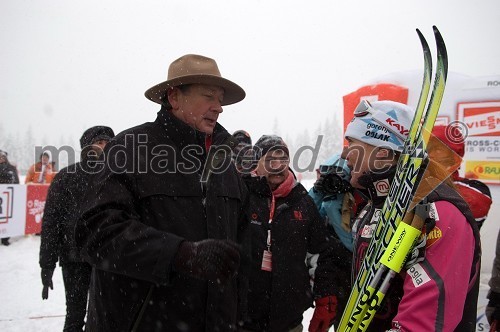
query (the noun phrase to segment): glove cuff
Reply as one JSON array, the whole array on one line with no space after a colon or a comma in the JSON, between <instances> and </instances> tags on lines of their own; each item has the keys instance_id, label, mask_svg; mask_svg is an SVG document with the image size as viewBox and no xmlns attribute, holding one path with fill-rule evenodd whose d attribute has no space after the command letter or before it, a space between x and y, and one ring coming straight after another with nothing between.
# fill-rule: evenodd
<instances>
[{"instance_id":1,"label":"glove cuff","mask_svg":"<svg viewBox=\"0 0 500 332\"><path fill-rule=\"evenodd\" d=\"M316 306L326 306L329 312L330 311L334 311L337 305L337 300L336 296L330 295L332 296L327 296L322 298L316 299L315 302Z\"/></svg>"},{"instance_id":2,"label":"glove cuff","mask_svg":"<svg viewBox=\"0 0 500 332\"><path fill-rule=\"evenodd\" d=\"M182 241L178 248L177 252L174 257L173 268L178 271L182 271L191 270L191 262L192 258L196 255L196 244L188 241Z\"/></svg>"},{"instance_id":3,"label":"glove cuff","mask_svg":"<svg viewBox=\"0 0 500 332\"><path fill-rule=\"evenodd\" d=\"M500 293L490 291L487 297L489 300L488 306L495 307L499 306L500 308Z\"/></svg>"}]
</instances>

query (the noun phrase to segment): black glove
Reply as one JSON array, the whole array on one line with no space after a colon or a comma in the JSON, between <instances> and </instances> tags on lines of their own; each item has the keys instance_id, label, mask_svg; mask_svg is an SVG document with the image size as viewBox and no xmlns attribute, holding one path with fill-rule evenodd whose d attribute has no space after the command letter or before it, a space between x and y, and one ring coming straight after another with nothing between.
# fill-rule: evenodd
<instances>
[{"instance_id":1,"label":"black glove","mask_svg":"<svg viewBox=\"0 0 500 332\"><path fill-rule=\"evenodd\" d=\"M226 240L207 239L197 242L193 242L185 241L181 243L174 259L174 267L177 271L188 274L196 278L220 283L224 283L235 275L240 263L240 255L238 245L232 241Z\"/></svg>"},{"instance_id":2,"label":"black glove","mask_svg":"<svg viewBox=\"0 0 500 332\"><path fill-rule=\"evenodd\" d=\"M334 173L327 173L325 174L321 174L320 178L315 182L314 187L314 191L322 193L326 195L345 193L351 191L352 191L352 187L348 181L342 179L338 174Z\"/></svg>"},{"instance_id":3,"label":"black glove","mask_svg":"<svg viewBox=\"0 0 500 332\"><path fill-rule=\"evenodd\" d=\"M500 293L495 293L497 292L490 291L487 297L489 300L485 311L487 319L490 324L493 324L493 322L497 321L497 326L500 321Z\"/></svg>"},{"instance_id":4,"label":"black glove","mask_svg":"<svg viewBox=\"0 0 500 332\"><path fill-rule=\"evenodd\" d=\"M48 288L53 289L53 285L52 278L54 270L53 268L42 268L41 274L42 284L43 284L42 297L43 300L48 299L48 295L49 291Z\"/></svg>"}]
</instances>

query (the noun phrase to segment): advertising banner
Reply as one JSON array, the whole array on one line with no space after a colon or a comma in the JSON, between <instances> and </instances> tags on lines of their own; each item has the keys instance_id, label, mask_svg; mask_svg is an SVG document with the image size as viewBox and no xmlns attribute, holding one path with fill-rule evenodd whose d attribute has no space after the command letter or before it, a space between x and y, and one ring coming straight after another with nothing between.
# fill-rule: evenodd
<instances>
[{"instance_id":1,"label":"advertising banner","mask_svg":"<svg viewBox=\"0 0 500 332\"><path fill-rule=\"evenodd\" d=\"M25 231L26 209L26 197L27 187L26 185L12 184L0 184L0 237L7 237L19 235L23 235Z\"/></svg>"},{"instance_id":2,"label":"advertising banner","mask_svg":"<svg viewBox=\"0 0 500 332\"><path fill-rule=\"evenodd\" d=\"M41 185L28 185L26 203L26 219L25 234L33 234L41 232L41 227L46 198L48 190L49 185Z\"/></svg>"},{"instance_id":3,"label":"advertising banner","mask_svg":"<svg viewBox=\"0 0 500 332\"><path fill-rule=\"evenodd\" d=\"M27 234L40 233L44 207L49 185L34 185L12 184L0 184L0 238L18 236Z\"/></svg>"},{"instance_id":4,"label":"advertising banner","mask_svg":"<svg viewBox=\"0 0 500 332\"><path fill-rule=\"evenodd\" d=\"M466 177L480 180L489 184L500 184L500 101L490 101L486 102L477 102L459 103L457 106L457 120L462 124L466 139L466 153L467 159L465 162L464 172Z\"/></svg>"}]
</instances>

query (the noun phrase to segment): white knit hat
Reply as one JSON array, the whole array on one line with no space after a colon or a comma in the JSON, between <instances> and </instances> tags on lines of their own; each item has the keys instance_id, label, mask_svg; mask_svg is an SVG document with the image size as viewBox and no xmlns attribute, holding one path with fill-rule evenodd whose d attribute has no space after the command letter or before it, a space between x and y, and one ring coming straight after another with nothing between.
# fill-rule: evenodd
<instances>
[{"instance_id":1,"label":"white knit hat","mask_svg":"<svg viewBox=\"0 0 500 332\"><path fill-rule=\"evenodd\" d=\"M373 146L389 148L396 151L402 151L406 137L408 136L410 127L414 116L414 110L408 106L404 104L392 101L378 101L370 103L363 99L356 108L353 118L347 127L345 137L356 139Z\"/></svg>"}]
</instances>

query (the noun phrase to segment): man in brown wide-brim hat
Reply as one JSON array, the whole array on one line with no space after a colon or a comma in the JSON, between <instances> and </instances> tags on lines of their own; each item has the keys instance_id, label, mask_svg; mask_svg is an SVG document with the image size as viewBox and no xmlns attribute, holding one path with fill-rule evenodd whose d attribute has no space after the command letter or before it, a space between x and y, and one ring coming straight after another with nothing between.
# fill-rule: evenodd
<instances>
[{"instance_id":1,"label":"man in brown wide-brim hat","mask_svg":"<svg viewBox=\"0 0 500 332\"><path fill-rule=\"evenodd\" d=\"M191 54L183 56L171 63L166 81L146 90L146 98L162 105L156 120L124 131L116 136L105 148L105 169L94 177L94 188L82 208L83 214L75 232L77 242L87 260L95 267L90 293L86 330L93 331L236 331L237 311L236 271L240 268L241 244L247 230L241 214L246 193L231 158L231 149L238 143L217 121L223 106L241 101L245 96L244 89L222 76L215 61L204 56Z\"/></svg>"}]
</instances>

